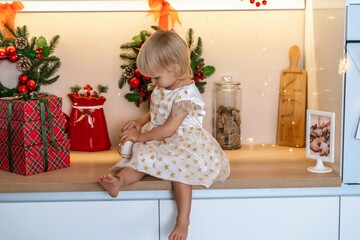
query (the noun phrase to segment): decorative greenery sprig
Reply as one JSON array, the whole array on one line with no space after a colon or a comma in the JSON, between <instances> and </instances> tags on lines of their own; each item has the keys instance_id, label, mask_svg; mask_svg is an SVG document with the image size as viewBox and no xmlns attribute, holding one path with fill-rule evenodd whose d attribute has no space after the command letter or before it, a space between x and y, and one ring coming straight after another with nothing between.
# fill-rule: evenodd
<instances>
[{"instance_id":1,"label":"decorative greenery sprig","mask_svg":"<svg viewBox=\"0 0 360 240\"><path fill-rule=\"evenodd\" d=\"M128 83L130 87L130 92L125 95L126 99L131 102L134 102L137 107L139 107L141 103L149 101L152 90L151 78L142 75L136 65L136 60L141 47L146 40L152 34L148 31L143 29L140 34L133 37L131 42L124 43L119 47L126 52L120 53L120 57L125 63L120 66L123 71L118 83L119 88L123 88L126 83ZM187 43L191 51L191 68L193 72L193 80L201 93L205 92L205 86L207 82L203 80L210 76L215 72L215 68L212 66L205 65L205 60L201 56L203 52L203 44L202 40L199 36L195 45L194 44L194 33L193 29L189 29L187 36ZM150 27L156 31L160 30L160 28L156 26Z\"/></svg>"},{"instance_id":2,"label":"decorative greenery sprig","mask_svg":"<svg viewBox=\"0 0 360 240\"><path fill-rule=\"evenodd\" d=\"M100 97L102 93L106 93L108 90L108 86L105 86L100 84L97 86L97 90L99 91L93 91L93 88L89 83L82 88L78 85L77 85L70 87L71 92L76 94L76 96L85 97L91 97L98 98Z\"/></svg>"}]
</instances>

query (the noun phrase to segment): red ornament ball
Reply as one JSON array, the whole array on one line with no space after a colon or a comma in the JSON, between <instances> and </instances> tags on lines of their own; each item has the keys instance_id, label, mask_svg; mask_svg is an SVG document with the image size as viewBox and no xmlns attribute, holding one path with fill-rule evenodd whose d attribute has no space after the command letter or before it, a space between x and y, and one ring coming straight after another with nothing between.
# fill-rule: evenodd
<instances>
[{"instance_id":1,"label":"red ornament ball","mask_svg":"<svg viewBox=\"0 0 360 240\"><path fill-rule=\"evenodd\" d=\"M266 2L268 1L264 0L262 1L262 5L266 5L268 3Z\"/></svg>"},{"instance_id":2,"label":"red ornament ball","mask_svg":"<svg viewBox=\"0 0 360 240\"><path fill-rule=\"evenodd\" d=\"M16 55L12 55L9 57L9 61L12 62L17 62L18 60L18 55L14 54Z\"/></svg>"},{"instance_id":3,"label":"red ornament ball","mask_svg":"<svg viewBox=\"0 0 360 240\"><path fill-rule=\"evenodd\" d=\"M26 86L24 85L20 85L17 87L17 91L19 94L23 94L23 93L27 94L28 92L28 90Z\"/></svg>"},{"instance_id":4,"label":"red ornament ball","mask_svg":"<svg viewBox=\"0 0 360 240\"><path fill-rule=\"evenodd\" d=\"M19 77L19 81L24 84L28 79L28 75L26 74L21 74Z\"/></svg>"},{"instance_id":5,"label":"red ornament ball","mask_svg":"<svg viewBox=\"0 0 360 240\"><path fill-rule=\"evenodd\" d=\"M150 81L151 79L151 77L144 76L143 79L143 81Z\"/></svg>"},{"instance_id":6,"label":"red ornament ball","mask_svg":"<svg viewBox=\"0 0 360 240\"><path fill-rule=\"evenodd\" d=\"M28 80L26 83L26 85L27 89L31 91L32 90L36 87L36 82L33 80Z\"/></svg>"},{"instance_id":7,"label":"red ornament ball","mask_svg":"<svg viewBox=\"0 0 360 240\"><path fill-rule=\"evenodd\" d=\"M134 77L129 80L129 84L131 87L132 88L138 88L140 85L140 80L136 77Z\"/></svg>"},{"instance_id":8,"label":"red ornament ball","mask_svg":"<svg viewBox=\"0 0 360 240\"><path fill-rule=\"evenodd\" d=\"M256 6L259 7L261 6L261 3L260 2L256 2Z\"/></svg>"},{"instance_id":9,"label":"red ornament ball","mask_svg":"<svg viewBox=\"0 0 360 240\"><path fill-rule=\"evenodd\" d=\"M11 56L16 54L16 48L13 46L8 46L6 49L6 51L7 55Z\"/></svg>"},{"instance_id":10,"label":"red ornament ball","mask_svg":"<svg viewBox=\"0 0 360 240\"><path fill-rule=\"evenodd\" d=\"M255 3L255 0L250 0L250 3L253 4Z\"/></svg>"},{"instance_id":11,"label":"red ornament ball","mask_svg":"<svg viewBox=\"0 0 360 240\"><path fill-rule=\"evenodd\" d=\"M139 77L143 76L138 68L137 67L134 71L135 76Z\"/></svg>"}]
</instances>

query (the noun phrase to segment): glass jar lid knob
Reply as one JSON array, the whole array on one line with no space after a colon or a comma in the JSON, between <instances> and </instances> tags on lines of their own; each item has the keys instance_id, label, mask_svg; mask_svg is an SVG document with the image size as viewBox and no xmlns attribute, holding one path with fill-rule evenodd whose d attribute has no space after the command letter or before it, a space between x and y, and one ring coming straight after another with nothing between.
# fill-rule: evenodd
<instances>
[{"instance_id":1,"label":"glass jar lid knob","mask_svg":"<svg viewBox=\"0 0 360 240\"><path fill-rule=\"evenodd\" d=\"M232 76L224 76L223 79L225 82L231 82L233 78Z\"/></svg>"}]
</instances>

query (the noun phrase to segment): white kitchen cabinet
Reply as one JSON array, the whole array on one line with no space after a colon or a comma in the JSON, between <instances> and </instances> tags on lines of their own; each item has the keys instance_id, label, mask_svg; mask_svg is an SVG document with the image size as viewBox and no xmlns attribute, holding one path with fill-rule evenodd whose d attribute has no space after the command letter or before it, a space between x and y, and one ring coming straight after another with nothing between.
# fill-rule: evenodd
<instances>
[{"instance_id":1,"label":"white kitchen cabinet","mask_svg":"<svg viewBox=\"0 0 360 240\"><path fill-rule=\"evenodd\" d=\"M341 201L340 222L341 222L340 227L340 240L349 240L360 239L360 230L359 226L360 218L360 196L347 196L345 197L341 197Z\"/></svg>"},{"instance_id":2,"label":"white kitchen cabinet","mask_svg":"<svg viewBox=\"0 0 360 240\"><path fill-rule=\"evenodd\" d=\"M68 202L29 202L7 203L0 203L0 239L9 240L31 239L42 240L63 240L67 239L88 240L111 239L125 239L130 240L134 239L159 240L158 200L143 200L135 201L90 201Z\"/></svg>"},{"instance_id":3,"label":"white kitchen cabinet","mask_svg":"<svg viewBox=\"0 0 360 240\"><path fill-rule=\"evenodd\" d=\"M189 231L189 240L203 239L210 240L229 239L234 240L238 239L255 240L271 239L282 240L302 240L306 239L327 240L338 240L339 212L339 197L298 197L296 198L259 198L229 199L213 199L193 200L191 219L191 223ZM170 200L160 200L160 240L166 240L174 224L176 213L176 207L174 201Z\"/></svg>"}]
</instances>

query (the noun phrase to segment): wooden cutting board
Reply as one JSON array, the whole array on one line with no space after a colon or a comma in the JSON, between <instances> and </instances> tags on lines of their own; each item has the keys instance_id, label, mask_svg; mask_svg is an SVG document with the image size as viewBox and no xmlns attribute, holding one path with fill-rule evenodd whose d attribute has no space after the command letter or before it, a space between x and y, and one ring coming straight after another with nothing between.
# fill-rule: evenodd
<instances>
[{"instance_id":1,"label":"wooden cutting board","mask_svg":"<svg viewBox=\"0 0 360 240\"><path fill-rule=\"evenodd\" d=\"M280 82L278 112L277 140L277 144L281 146L301 147L305 147L305 136L306 114L306 104L307 82L307 71L297 66L300 56L300 48L295 45L290 48L289 54L290 62L290 67L281 71Z\"/></svg>"}]
</instances>

